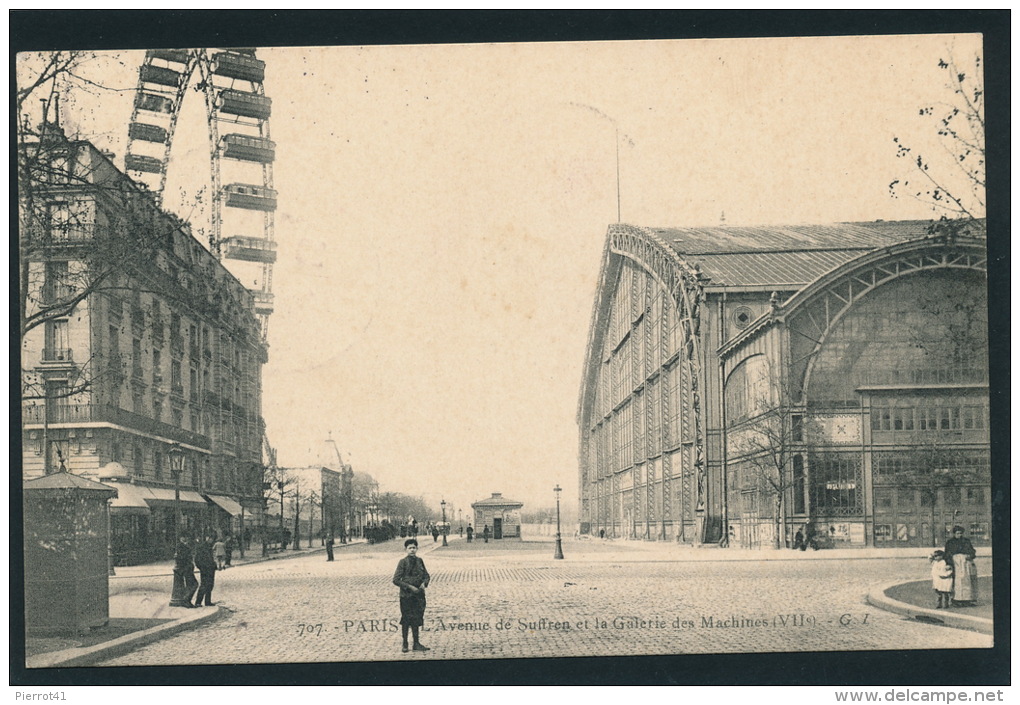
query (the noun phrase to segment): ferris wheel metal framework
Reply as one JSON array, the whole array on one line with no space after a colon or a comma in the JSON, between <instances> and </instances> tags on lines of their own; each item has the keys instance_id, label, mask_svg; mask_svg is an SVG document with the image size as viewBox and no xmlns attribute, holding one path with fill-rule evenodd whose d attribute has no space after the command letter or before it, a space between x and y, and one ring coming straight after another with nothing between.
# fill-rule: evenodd
<instances>
[{"instance_id":1,"label":"ferris wheel metal framework","mask_svg":"<svg viewBox=\"0 0 1020 705\"><path fill-rule=\"evenodd\" d=\"M141 65L129 128L125 167L128 173L151 190L162 205L174 135L187 90L197 74L194 89L204 93L209 139L211 199L208 239L210 249L218 258L254 264L261 272L251 290L264 341L268 331L268 319L273 310L272 266L276 259L275 220L277 193L273 187L275 144L270 138L271 101L264 88L265 62L255 57L255 49L234 48L226 49L160 49L147 51ZM236 166L244 180L223 184L224 161ZM251 226L251 212L261 217L261 229ZM223 230L240 225L249 231L225 234Z\"/></svg>"}]
</instances>

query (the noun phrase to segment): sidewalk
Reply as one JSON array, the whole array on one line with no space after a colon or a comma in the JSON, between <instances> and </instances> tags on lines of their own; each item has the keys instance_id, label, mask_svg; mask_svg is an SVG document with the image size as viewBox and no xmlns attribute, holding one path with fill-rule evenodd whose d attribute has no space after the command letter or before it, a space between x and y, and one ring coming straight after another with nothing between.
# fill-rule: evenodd
<instances>
[{"instance_id":1,"label":"sidewalk","mask_svg":"<svg viewBox=\"0 0 1020 705\"><path fill-rule=\"evenodd\" d=\"M715 544L704 544L697 546L666 541L654 541L623 539L581 539L563 537L561 542L565 560L606 561L664 561L709 562L749 561L754 562L777 561L832 561L915 558L926 563L932 550L928 547L901 547L877 548L873 547L841 548L802 551L785 548L777 549L768 548L750 549L734 547L722 548ZM483 544L478 540L466 546L458 546L458 553L470 547L509 551L517 550L521 552L520 559L526 559L529 552L539 558L540 547L545 546L551 553L555 539L547 536L526 536L523 540L509 539ZM991 557L991 547L977 547L977 557Z\"/></svg>"},{"instance_id":2,"label":"sidewalk","mask_svg":"<svg viewBox=\"0 0 1020 705\"><path fill-rule=\"evenodd\" d=\"M930 580L891 583L878 586L867 595L868 603L881 609L903 615L913 619L931 624L937 624L960 629L968 629L987 634L994 634L994 624L992 612L992 576L980 576L978 580L978 604L970 607L954 606L947 609L935 609L932 604L934 598Z\"/></svg>"},{"instance_id":3,"label":"sidewalk","mask_svg":"<svg viewBox=\"0 0 1020 705\"><path fill-rule=\"evenodd\" d=\"M76 638L30 637L26 640L26 668L45 668L87 666L224 616L230 610L221 606L190 608L169 607L170 581L165 592L131 589L119 581L130 578L166 576L171 579L173 561L162 561L156 563L115 568L115 575L110 576L109 622L106 626L91 630L88 634ZM325 553L325 547L314 543L311 547L274 552L263 558L260 547L246 553L246 558L234 555L231 569L254 563ZM367 544L365 540L359 539L346 544L337 544L333 549L339 553L348 547Z\"/></svg>"}]
</instances>

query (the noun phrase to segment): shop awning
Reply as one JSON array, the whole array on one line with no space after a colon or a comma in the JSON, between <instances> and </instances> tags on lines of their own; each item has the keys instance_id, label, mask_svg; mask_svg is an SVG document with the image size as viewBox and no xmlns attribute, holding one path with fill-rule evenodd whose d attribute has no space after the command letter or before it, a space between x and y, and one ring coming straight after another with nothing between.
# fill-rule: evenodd
<instances>
[{"instance_id":1,"label":"shop awning","mask_svg":"<svg viewBox=\"0 0 1020 705\"><path fill-rule=\"evenodd\" d=\"M154 501L159 502L174 502L175 498L175 490L166 488L156 488L150 487L145 488L149 495L145 498L150 504ZM188 503L207 504L200 494L196 492L188 490L180 490L180 501Z\"/></svg>"},{"instance_id":2,"label":"shop awning","mask_svg":"<svg viewBox=\"0 0 1020 705\"><path fill-rule=\"evenodd\" d=\"M145 500L145 488L129 484L125 484L109 482L107 484L117 490L118 496L112 500L111 507L111 511L123 514L150 514L149 507Z\"/></svg>"},{"instance_id":3,"label":"shop awning","mask_svg":"<svg viewBox=\"0 0 1020 705\"><path fill-rule=\"evenodd\" d=\"M232 516L238 516L243 512L240 504L233 499L228 497L213 495L208 495L208 499L220 507Z\"/></svg>"}]
</instances>

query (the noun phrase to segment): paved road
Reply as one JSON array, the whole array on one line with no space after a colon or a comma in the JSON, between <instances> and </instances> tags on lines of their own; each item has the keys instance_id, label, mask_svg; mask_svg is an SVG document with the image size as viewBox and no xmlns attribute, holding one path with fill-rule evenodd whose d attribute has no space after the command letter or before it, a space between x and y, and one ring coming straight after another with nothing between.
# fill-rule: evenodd
<instances>
[{"instance_id":1,"label":"paved road","mask_svg":"<svg viewBox=\"0 0 1020 705\"><path fill-rule=\"evenodd\" d=\"M496 658L652 654L953 648L988 648L991 636L913 622L864 604L864 594L877 583L923 577L927 564L917 558L772 561L666 561L644 551L567 541L568 561L553 561L549 543L512 551L508 545L436 548L423 541L423 557L432 575L423 641L433 649L426 653L401 654L396 588L389 581L402 550L395 545L349 547L328 564L322 554L245 566L226 571L217 577L216 599L233 610L228 617L101 664L110 666ZM165 589L166 577L123 579L116 589ZM979 559L979 570L988 573L989 559Z\"/></svg>"}]
</instances>

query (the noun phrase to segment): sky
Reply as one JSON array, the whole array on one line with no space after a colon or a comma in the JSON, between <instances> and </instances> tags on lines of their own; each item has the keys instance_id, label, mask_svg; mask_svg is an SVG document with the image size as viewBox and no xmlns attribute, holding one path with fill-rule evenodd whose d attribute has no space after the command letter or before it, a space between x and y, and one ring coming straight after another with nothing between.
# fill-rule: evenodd
<instances>
[{"instance_id":1,"label":"sky","mask_svg":"<svg viewBox=\"0 0 1020 705\"><path fill-rule=\"evenodd\" d=\"M608 224L618 221L641 226L751 225L932 218L924 203L889 197L889 182L910 175L910 164L897 157L893 136L941 158L931 121L918 108L951 98L937 61L951 54L964 62L981 50L977 35L909 36L460 45L273 48L257 52L267 62L265 88L273 101L272 138L278 145L273 179L280 198L274 226L279 254L272 276L276 307L269 326L269 361L263 372L263 414L281 466L302 466L331 460L330 434L354 469L372 473L383 491L403 492L463 509L496 491L536 509L554 504L554 485L562 486L564 505L576 506L578 479L576 411L592 307ZM139 53L125 52L100 59L94 77L120 91L71 95L63 108L68 129L113 151L122 165ZM165 203L197 224L209 215L194 197L207 179L209 148L200 93L187 96L175 139Z\"/></svg>"}]
</instances>

